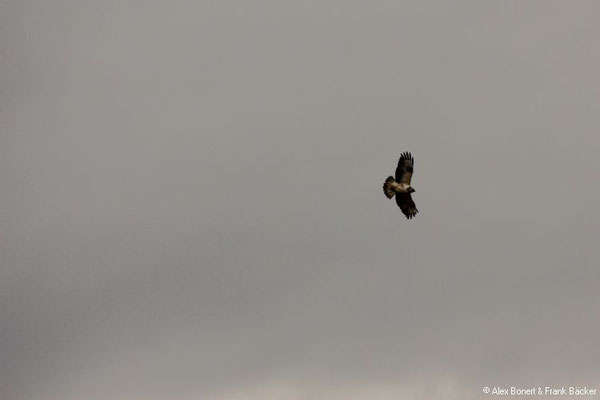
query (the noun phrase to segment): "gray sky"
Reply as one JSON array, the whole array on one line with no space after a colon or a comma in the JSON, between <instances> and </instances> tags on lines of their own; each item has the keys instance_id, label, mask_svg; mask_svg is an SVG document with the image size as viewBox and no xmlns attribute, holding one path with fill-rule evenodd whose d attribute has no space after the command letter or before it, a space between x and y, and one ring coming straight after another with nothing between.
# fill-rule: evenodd
<instances>
[{"instance_id":1,"label":"gray sky","mask_svg":"<svg viewBox=\"0 0 600 400\"><path fill-rule=\"evenodd\" d=\"M0 222L0 398L8 400L171 400L176 399L241 400L481 399L482 386L600 386L600 281L599 138L600 118L600 4L590 1L252 1L7 1L0 1ZM383 180L393 173L399 154L407 149L415 155L414 198L421 213L409 222L381 190Z\"/></svg>"}]
</instances>

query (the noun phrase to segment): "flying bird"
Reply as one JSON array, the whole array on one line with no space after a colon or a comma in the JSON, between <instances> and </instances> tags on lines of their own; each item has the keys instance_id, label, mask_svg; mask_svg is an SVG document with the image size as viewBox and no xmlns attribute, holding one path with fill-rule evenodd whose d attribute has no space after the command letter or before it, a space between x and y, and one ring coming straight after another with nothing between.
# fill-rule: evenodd
<instances>
[{"instance_id":1,"label":"flying bird","mask_svg":"<svg viewBox=\"0 0 600 400\"><path fill-rule=\"evenodd\" d=\"M414 160L410 152L405 152L401 154L395 174L395 178L390 176L386 179L383 186L383 190L387 198L392 199L395 195L397 204L407 219L413 218L418 212L415 204L410 194L416 191L411 185L411 179L413 174Z\"/></svg>"}]
</instances>

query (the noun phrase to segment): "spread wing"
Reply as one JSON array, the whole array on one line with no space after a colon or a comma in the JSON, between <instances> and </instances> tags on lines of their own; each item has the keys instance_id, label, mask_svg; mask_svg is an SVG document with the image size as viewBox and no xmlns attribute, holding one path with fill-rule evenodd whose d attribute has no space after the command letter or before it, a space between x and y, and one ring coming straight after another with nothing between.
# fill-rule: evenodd
<instances>
[{"instance_id":1,"label":"spread wing","mask_svg":"<svg viewBox=\"0 0 600 400\"><path fill-rule=\"evenodd\" d=\"M414 160L413 156L408 152L406 152L401 154L395 174L395 179L397 182L404 183L410 185L411 180L413 172Z\"/></svg>"},{"instance_id":2,"label":"spread wing","mask_svg":"<svg viewBox=\"0 0 600 400\"><path fill-rule=\"evenodd\" d=\"M396 202L399 207L405 216L409 219L413 218L418 212L418 211L410 193L396 193Z\"/></svg>"}]
</instances>

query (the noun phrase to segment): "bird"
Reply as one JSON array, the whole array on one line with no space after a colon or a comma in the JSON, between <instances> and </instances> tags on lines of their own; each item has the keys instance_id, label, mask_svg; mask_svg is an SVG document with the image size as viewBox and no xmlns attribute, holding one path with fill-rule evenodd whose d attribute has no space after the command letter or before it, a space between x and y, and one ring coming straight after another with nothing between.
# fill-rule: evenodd
<instances>
[{"instance_id":1,"label":"bird","mask_svg":"<svg viewBox=\"0 0 600 400\"><path fill-rule=\"evenodd\" d=\"M412 219L419 212L410 194L415 192L415 190L411 185L411 180L413 173L414 159L410 152L405 152L401 154L395 174L395 177L389 176L385 181L383 187L384 194L389 199L396 197L396 202L398 206L407 219Z\"/></svg>"}]
</instances>

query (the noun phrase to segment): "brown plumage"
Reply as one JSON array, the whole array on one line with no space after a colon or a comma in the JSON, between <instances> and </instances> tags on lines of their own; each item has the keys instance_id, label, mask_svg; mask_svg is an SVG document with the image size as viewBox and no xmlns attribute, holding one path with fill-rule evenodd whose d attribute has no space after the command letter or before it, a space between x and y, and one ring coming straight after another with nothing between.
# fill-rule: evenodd
<instances>
[{"instance_id":1,"label":"brown plumage","mask_svg":"<svg viewBox=\"0 0 600 400\"><path fill-rule=\"evenodd\" d=\"M415 204L410 194L416 191L411 187L411 180L413 172L414 163L414 159L408 151L401 154L395 174L395 178L390 175L385 181L383 186L384 194L390 199L395 196L397 204L407 219L412 219L418 212Z\"/></svg>"}]
</instances>

